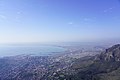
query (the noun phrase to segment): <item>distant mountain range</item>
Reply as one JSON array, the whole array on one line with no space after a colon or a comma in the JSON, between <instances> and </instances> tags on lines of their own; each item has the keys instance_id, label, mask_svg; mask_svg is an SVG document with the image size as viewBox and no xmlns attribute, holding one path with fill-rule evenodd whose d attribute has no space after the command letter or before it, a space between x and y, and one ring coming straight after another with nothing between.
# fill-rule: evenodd
<instances>
[{"instance_id":1,"label":"distant mountain range","mask_svg":"<svg viewBox=\"0 0 120 80\"><path fill-rule=\"evenodd\" d=\"M120 44L117 44L107 49L100 54L98 54L94 56L88 56L76 59L67 57L67 56L63 58L59 57L38 56L20 56L1 58L0 61L0 80L119 80L120 78ZM58 60L59 59L61 60Z\"/></svg>"}]
</instances>

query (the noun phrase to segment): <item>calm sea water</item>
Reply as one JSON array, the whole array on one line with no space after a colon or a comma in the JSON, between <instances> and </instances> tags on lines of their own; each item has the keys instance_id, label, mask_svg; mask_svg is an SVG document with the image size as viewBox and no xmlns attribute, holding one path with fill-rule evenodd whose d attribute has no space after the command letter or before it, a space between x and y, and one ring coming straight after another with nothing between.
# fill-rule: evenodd
<instances>
[{"instance_id":1,"label":"calm sea water","mask_svg":"<svg viewBox=\"0 0 120 80\"><path fill-rule=\"evenodd\" d=\"M36 45L38 46L33 45L35 46L0 46L0 57L13 56L25 54L23 55L30 55L28 54L32 55L36 55L43 56L49 55L47 56L57 54L61 52L65 52L63 51L67 50L61 47L54 46L50 46L46 45L48 46L44 45L38 45L40 46Z\"/></svg>"}]
</instances>

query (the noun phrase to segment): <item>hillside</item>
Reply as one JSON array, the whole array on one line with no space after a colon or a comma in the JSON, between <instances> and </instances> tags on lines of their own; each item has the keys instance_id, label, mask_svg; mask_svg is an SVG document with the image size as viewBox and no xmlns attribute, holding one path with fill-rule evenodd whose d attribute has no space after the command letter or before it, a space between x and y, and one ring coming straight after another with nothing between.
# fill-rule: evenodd
<instances>
[{"instance_id":1,"label":"hillside","mask_svg":"<svg viewBox=\"0 0 120 80\"><path fill-rule=\"evenodd\" d=\"M117 44L107 49L100 54L93 56L87 56L80 58L72 58L67 56L63 58L56 57L40 56L20 56L1 58L0 61L0 80L119 80L120 78L120 44ZM60 59L58 62L58 58Z\"/></svg>"},{"instance_id":2,"label":"hillside","mask_svg":"<svg viewBox=\"0 0 120 80\"><path fill-rule=\"evenodd\" d=\"M76 61L71 68L71 70L75 72L75 74L68 74L70 75L66 76L67 80L118 80L120 79L119 75L120 77L120 72L119 74L120 70L120 45L119 44L115 45L107 49L99 55L95 56L90 59L85 60L81 62L80 61L81 60L78 60L79 62L76 63ZM85 64L82 63L86 62L85 63Z\"/></svg>"}]
</instances>

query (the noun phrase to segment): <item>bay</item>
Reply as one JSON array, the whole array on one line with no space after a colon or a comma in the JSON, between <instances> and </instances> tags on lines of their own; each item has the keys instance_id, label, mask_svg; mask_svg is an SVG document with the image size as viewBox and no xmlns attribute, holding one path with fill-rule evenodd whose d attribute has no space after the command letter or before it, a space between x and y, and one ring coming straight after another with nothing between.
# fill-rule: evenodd
<instances>
[{"instance_id":1,"label":"bay","mask_svg":"<svg viewBox=\"0 0 120 80\"><path fill-rule=\"evenodd\" d=\"M40 45L28 46L30 45L26 46L18 45L16 46L0 46L0 57L12 56L21 55L30 55L45 56L54 55L65 51L66 49L61 47L55 46L51 45L53 46L49 45Z\"/></svg>"}]
</instances>

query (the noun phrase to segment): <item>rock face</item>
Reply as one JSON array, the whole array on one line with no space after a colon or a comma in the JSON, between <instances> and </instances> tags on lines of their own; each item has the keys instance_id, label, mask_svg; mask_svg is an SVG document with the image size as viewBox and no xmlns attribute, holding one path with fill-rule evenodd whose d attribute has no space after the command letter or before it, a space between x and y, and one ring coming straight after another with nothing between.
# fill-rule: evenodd
<instances>
[{"instance_id":1,"label":"rock face","mask_svg":"<svg viewBox=\"0 0 120 80\"><path fill-rule=\"evenodd\" d=\"M119 74L120 70L120 44L116 44L118 45L115 45L107 49L100 54L95 56L96 57L92 57L95 59L86 60L88 61L85 63L90 65L86 65L88 66L74 68L73 70L76 70L77 73L73 75L70 75L68 79L69 80L69 79L72 80L118 80L120 79L119 75L120 77L120 72ZM83 66L83 64L79 63L77 63L73 66L76 66L76 64L82 65ZM89 64L89 63L90 60L94 61L90 64Z\"/></svg>"},{"instance_id":2,"label":"rock face","mask_svg":"<svg viewBox=\"0 0 120 80\"><path fill-rule=\"evenodd\" d=\"M112 46L112 47L107 49L98 56L99 59L105 61L120 61L120 44L119 44Z\"/></svg>"}]
</instances>

